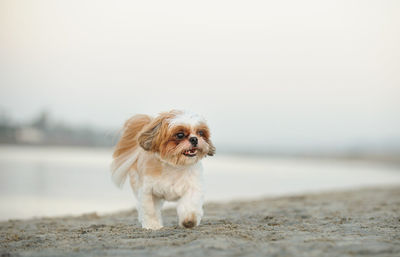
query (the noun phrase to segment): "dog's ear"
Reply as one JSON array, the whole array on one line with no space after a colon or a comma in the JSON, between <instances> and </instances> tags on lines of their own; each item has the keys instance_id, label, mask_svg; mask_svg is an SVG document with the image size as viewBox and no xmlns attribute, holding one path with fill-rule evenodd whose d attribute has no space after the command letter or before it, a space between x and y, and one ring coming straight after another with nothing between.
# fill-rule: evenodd
<instances>
[{"instance_id":1,"label":"dog's ear","mask_svg":"<svg viewBox=\"0 0 400 257\"><path fill-rule=\"evenodd\" d=\"M154 150L155 146L155 140L157 137L159 133L163 119L157 118L151 122L139 136L138 139L139 144L143 149L147 151Z\"/></svg>"},{"instance_id":2,"label":"dog's ear","mask_svg":"<svg viewBox=\"0 0 400 257\"><path fill-rule=\"evenodd\" d=\"M168 130L168 120L172 118L175 114L172 110L171 112L167 112L159 114L159 116L153 119L143 130L139 135L138 138L139 145L146 151L158 151L159 146L162 142L163 138L165 138Z\"/></svg>"},{"instance_id":3,"label":"dog's ear","mask_svg":"<svg viewBox=\"0 0 400 257\"><path fill-rule=\"evenodd\" d=\"M215 146L214 146L210 140L208 142L209 146L209 150L207 154L207 155L212 156L215 154L216 150Z\"/></svg>"}]
</instances>

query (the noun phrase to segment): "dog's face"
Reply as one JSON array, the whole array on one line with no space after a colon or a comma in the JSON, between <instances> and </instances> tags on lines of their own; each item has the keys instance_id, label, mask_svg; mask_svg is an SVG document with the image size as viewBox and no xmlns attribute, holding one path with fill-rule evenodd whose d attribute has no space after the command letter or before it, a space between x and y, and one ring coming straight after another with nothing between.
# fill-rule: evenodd
<instances>
[{"instance_id":1,"label":"dog's face","mask_svg":"<svg viewBox=\"0 0 400 257\"><path fill-rule=\"evenodd\" d=\"M163 113L154 119L149 125L144 128L143 132L139 135L138 140L141 147L147 151L151 151L159 155L162 160L174 165L188 165L193 164L208 155L212 156L215 152L215 148L210 139L210 131L204 119L200 116L195 114L191 114L179 111L170 111L172 112Z\"/></svg>"}]
</instances>

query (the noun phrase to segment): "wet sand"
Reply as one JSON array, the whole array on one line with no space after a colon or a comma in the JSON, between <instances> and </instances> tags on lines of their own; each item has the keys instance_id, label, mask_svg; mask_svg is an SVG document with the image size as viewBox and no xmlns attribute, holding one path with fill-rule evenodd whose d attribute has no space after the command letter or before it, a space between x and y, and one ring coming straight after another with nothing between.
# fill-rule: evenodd
<instances>
[{"instance_id":1,"label":"wet sand","mask_svg":"<svg viewBox=\"0 0 400 257\"><path fill-rule=\"evenodd\" d=\"M0 223L0 256L175 256L255 256L259 255L274 256L400 256L400 186L387 188L370 188L352 191L334 192L287 197L272 198L250 201L223 203L225 204L210 203L205 206L205 216L200 226L193 229L185 229L177 227L175 210L169 208L163 212L165 228L157 231L150 231L139 228L136 211L128 211L99 217L96 213L73 217L47 218L24 220L12 220Z\"/></svg>"}]
</instances>

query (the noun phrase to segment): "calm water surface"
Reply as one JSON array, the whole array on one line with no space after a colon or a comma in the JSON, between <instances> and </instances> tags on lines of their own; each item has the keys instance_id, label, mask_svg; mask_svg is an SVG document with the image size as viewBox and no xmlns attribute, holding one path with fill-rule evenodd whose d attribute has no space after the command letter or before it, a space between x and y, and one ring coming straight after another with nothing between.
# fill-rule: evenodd
<instances>
[{"instance_id":1,"label":"calm water surface","mask_svg":"<svg viewBox=\"0 0 400 257\"><path fill-rule=\"evenodd\" d=\"M127 183L122 190L113 185L110 178L109 166L111 162L111 150L105 149L80 148L42 147L0 146L0 220L61 215L74 215L89 212L108 213L131 208L135 206L135 200ZM204 160L205 178L207 187L206 201L225 201L237 199L244 199L330 190L335 190L380 185L400 185L400 172L393 168L365 162L353 162L318 160L309 160L282 158L260 158L240 156L218 155Z\"/></svg>"}]
</instances>

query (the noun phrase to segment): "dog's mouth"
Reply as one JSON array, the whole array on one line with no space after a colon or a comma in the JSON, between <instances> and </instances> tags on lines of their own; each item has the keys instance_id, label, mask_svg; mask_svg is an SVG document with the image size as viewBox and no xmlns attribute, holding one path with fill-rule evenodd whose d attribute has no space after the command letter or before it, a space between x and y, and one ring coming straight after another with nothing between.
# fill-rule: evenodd
<instances>
[{"instance_id":1,"label":"dog's mouth","mask_svg":"<svg viewBox=\"0 0 400 257\"><path fill-rule=\"evenodd\" d=\"M197 148L191 148L191 149L184 151L183 154L184 155L188 157L192 157L196 156L198 151L197 152Z\"/></svg>"}]
</instances>

